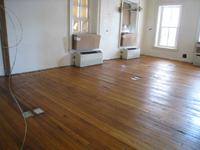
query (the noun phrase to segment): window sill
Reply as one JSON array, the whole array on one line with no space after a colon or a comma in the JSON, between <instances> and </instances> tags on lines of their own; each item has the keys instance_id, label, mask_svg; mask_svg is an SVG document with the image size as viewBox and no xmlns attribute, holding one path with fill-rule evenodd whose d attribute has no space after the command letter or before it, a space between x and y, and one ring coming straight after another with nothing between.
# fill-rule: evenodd
<instances>
[{"instance_id":1,"label":"window sill","mask_svg":"<svg viewBox=\"0 0 200 150\"><path fill-rule=\"evenodd\" d=\"M179 49L175 48L164 47L156 46L152 46L153 49L160 50L173 51L179 51Z\"/></svg>"}]
</instances>

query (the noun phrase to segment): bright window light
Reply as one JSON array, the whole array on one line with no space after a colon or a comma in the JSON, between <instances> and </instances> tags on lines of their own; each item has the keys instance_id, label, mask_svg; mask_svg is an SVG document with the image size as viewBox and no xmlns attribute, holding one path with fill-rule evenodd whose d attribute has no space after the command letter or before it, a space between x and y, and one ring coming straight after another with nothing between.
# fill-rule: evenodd
<instances>
[{"instance_id":1,"label":"bright window light","mask_svg":"<svg viewBox=\"0 0 200 150\"><path fill-rule=\"evenodd\" d=\"M88 33L89 19L89 4L88 6L89 0L73 0L72 9L72 32L75 33Z\"/></svg>"},{"instance_id":2,"label":"bright window light","mask_svg":"<svg viewBox=\"0 0 200 150\"><path fill-rule=\"evenodd\" d=\"M156 46L160 47L173 48L175 49L177 46L177 40L179 27L180 19L181 5L161 5L163 6L159 6L158 12L157 25L157 29L155 45Z\"/></svg>"},{"instance_id":3,"label":"bright window light","mask_svg":"<svg viewBox=\"0 0 200 150\"><path fill-rule=\"evenodd\" d=\"M199 37L198 42L200 42L200 34L199 32Z\"/></svg>"}]
</instances>

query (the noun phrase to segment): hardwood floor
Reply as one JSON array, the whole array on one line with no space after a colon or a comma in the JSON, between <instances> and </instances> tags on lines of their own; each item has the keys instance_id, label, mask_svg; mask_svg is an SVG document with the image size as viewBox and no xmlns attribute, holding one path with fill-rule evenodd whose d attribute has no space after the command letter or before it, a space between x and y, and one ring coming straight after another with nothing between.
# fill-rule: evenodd
<instances>
[{"instance_id":1,"label":"hardwood floor","mask_svg":"<svg viewBox=\"0 0 200 150\"><path fill-rule=\"evenodd\" d=\"M168 60L146 56L142 56L140 59L104 61L103 65L92 66L83 68L71 67L66 67L16 75L12 76L12 88L16 97L24 111L31 111L35 116L27 118L28 128L27 137L24 150L74 150L78 149L83 150L89 149L100 150L114 149L115 150L132 150L136 149L141 150L176 150L174 149L196 150L200 150L200 68L189 63L180 62ZM22 143L24 132L24 121L17 106L11 96L8 89L8 77L0 77L0 150L19 150ZM33 112L33 108L42 108L46 113L37 115ZM136 76L142 78L136 81L131 79Z\"/></svg>"}]
</instances>

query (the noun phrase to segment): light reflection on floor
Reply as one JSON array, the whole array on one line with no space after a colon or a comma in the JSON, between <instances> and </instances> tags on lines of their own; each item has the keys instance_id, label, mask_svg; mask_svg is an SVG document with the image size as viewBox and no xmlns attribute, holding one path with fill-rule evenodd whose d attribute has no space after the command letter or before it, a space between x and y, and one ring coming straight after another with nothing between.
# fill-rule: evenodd
<instances>
[{"instance_id":1,"label":"light reflection on floor","mask_svg":"<svg viewBox=\"0 0 200 150\"><path fill-rule=\"evenodd\" d=\"M192 79L195 77L190 78L186 76L185 75L185 79L181 80L177 77L181 73L176 71L175 65L171 65L167 63L166 64L162 64L158 65L152 69L151 76L149 76L149 80L148 84L149 84L154 88L149 88L148 90L149 94L149 98L148 99L157 103L164 105L172 106L172 108L176 109L175 104L170 101L170 99L167 101L166 97L170 95L172 98L179 99L183 107L187 107L195 109L200 111L199 105L200 101L200 79L198 83L197 80ZM200 116L188 116L188 118L174 118L174 114L170 112L166 112L161 109L160 108L160 112L158 108L158 110L152 110L152 114L157 113L155 114L159 114L163 121L167 118L170 118L175 120L177 119L181 122L183 122L188 125L188 128L184 129L180 128L181 131L182 129L185 133L190 134L194 134L192 135L196 137L200 137ZM178 85L178 89L176 86L176 90L173 86L174 84ZM158 93L160 97L155 97ZM182 96L180 97L176 97L177 95L181 95ZM185 100L181 101L181 97ZM192 132L195 130L197 132ZM163 102L162 98L164 98Z\"/></svg>"}]
</instances>

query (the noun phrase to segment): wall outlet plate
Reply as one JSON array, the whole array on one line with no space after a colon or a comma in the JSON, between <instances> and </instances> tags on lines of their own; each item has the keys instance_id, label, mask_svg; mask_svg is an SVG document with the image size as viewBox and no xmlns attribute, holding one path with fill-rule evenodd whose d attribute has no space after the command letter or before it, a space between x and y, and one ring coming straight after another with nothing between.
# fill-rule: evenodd
<instances>
[{"instance_id":1,"label":"wall outlet plate","mask_svg":"<svg viewBox=\"0 0 200 150\"><path fill-rule=\"evenodd\" d=\"M182 58L183 56L183 58L187 58L187 54L183 54Z\"/></svg>"}]
</instances>

